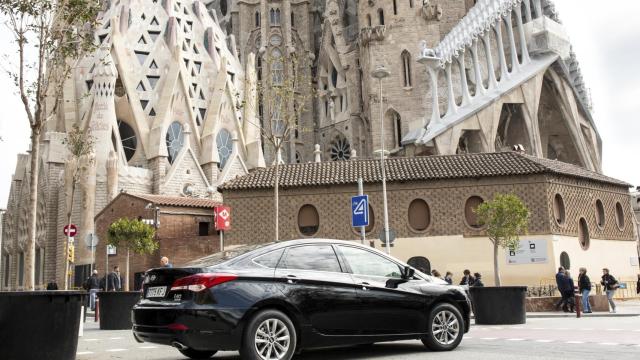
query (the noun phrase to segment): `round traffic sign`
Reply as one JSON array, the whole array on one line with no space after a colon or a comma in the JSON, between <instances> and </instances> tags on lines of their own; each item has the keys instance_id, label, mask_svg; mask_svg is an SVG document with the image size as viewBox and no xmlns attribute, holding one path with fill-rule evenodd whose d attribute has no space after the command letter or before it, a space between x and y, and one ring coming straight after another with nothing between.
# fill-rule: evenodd
<instances>
[{"instance_id":1,"label":"round traffic sign","mask_svg":"<svg viewBox=\"0 0 640 360\"><path fill-rule=\"evenodd\" d=\"M396 233L393 229L389 229L389 244L393 244L396 238ZM379 239L380 239L383 245L386 245L385 236L385 231L383 228L379 235Z\"/></svg>"},{"instance_id":2,"label":"round traffic sign","mask_svg":"<svg viewBox=\"0 0 640 360\"><path fill-rule=\"evenodd\" d=\"M77 228L75 224L67 224L69 225L65 225L63 229L63 234L69 237L74 237L77 233Z\"/></svg>"},{"instance_id":3,"label":"round traffic sign","mask_svg":"<svg viewBox=\"0 0 640 360\"><path fill-rule=\"evenodd\" d=\"M85 237L84 239L86 246L90 249L97 246L99 239L97 235L93 233L88 233Z\"/></svg>"}]
</instances>

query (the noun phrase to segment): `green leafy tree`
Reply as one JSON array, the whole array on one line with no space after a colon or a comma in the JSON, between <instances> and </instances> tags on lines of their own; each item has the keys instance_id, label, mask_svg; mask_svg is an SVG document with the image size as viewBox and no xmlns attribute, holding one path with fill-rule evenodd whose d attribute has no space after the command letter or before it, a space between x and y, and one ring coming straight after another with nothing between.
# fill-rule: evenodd
<instances>
[{"instance_id":1,"label":"green leafy tree","mask_svg":"<svg viewBox=\"0 0 640 360\"><path fill-rule=\"evenodd\" d=\"M129 274L130 252L140 255L145 254L151 254L159 248L159 244L155 240L155 229L150 225L136 219L120 218L109 226L107 233L108 237L107 243L109 245L126 249L126 270L125 291L129 291Z\"/></svg>"},{"instance_id":2,"label":"green leafy tree","mask_svg":"<svg viewBox=\"0 0 640 360\"><path fill-rule=\"evenodd\" d=\"M24 109L31 131L31 158L27 237L25 256L25 288L32 291L35 286L35 250L37 199L37 188L39 176L39 163L40 137L45 123L55 117L62 100L64 83L80 57L95 48L93 30L97 23L97 15L101 8L101 1L95 0L0 0L0 15L5 19L4 24L13 38L14 47L3 60L2 66L16 88Z\"/></svg>"},{"instance_id":3,"label":"green leafy tree","mask_svg":"<svg viewBox=\"0 0 640 360\"><path fill-rule=\"evenodd\" d=\"M486 227L486 231L490 240L493 244L494 272L496 286L501 286L501 282L498 259L498 252L499 248L515 250L519 247L519 236L528 233L529 210L520 198L513 194L497 194L493 200L483 203L475 210L480 224Z\"/></svg>"}]
</instances>

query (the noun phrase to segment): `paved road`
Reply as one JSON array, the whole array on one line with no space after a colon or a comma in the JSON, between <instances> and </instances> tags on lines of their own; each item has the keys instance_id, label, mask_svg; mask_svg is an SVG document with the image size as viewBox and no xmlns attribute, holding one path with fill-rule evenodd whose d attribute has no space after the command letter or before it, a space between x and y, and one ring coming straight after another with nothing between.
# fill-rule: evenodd
<instances>
[{"instance_id":1,"label":"paved road","mask_svg":"<svg viewBox=\"0 0 640 360\"><path fill-rule=\"evenodd\" d=\"M625 318L581 318L529 319L527 325L513 326L474 326L456 351L445 353L436 353L428 352L419 341L412 341L378 344L368 348L359 348L355 347L304 352L297 360L355 359L403 360L416 359L462 359L466 360L511 359L635 359L640 359L640 317L627 317ZM100 331L94 323L87 323L87 327L79 342L77 360L137 359L160 360L173 360L186 359L174 349L163 346L136 343L129 331ZM224 352L216 355L213 359L240 360L237 352Z\"/></svg>"}]
</instances>

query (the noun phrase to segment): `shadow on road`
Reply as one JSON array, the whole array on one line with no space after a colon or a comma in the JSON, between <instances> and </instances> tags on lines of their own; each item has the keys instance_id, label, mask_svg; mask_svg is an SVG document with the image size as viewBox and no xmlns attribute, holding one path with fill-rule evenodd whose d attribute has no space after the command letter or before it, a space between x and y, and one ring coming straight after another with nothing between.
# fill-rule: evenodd
<instances>
[{"instance_id":1,"label":"shadow on road","mask_svg":"<svg viewBox=\"0 0 640 360\"><path fill-rule=\"evenodd\" d=\"M391 356L416 355L429 351L421 344L384 343L384 344L338 348L324 349L303 351L303 353L293 358L297 360L324 360L328 359L337 360L347 360L370 359L387 357ZM238 360L239 356L235 355L229 356L222 356L218 355L213 358L215 360Z\"/></svg>"}]
</instances>

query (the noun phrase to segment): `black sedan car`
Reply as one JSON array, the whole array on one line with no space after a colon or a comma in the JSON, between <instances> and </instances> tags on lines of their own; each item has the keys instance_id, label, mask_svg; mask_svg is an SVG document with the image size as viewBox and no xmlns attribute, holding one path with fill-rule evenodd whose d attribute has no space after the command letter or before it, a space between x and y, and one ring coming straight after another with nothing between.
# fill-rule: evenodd
<instances>
[{"instance_id":1,"label":"black sedan car","mask_svg":"<svg viewBox=\"0 0 640 360\"><path fill-rule=\"evenodd\" d=\"M288 360L303 349L353 345L419 338L430 350L443 351L455 349L470 326L470 302L463 289L424 274L377 250L351 242L335 240L295 240L267 245L214 266L202 268L165 268L149 270L145 276L143 288L144 296L132 310L134 336L138 341L172 345L188 358L198 359L211 358L218 350L239 350L242 358L252 360Z\"/></svg>"}]
</instances>

